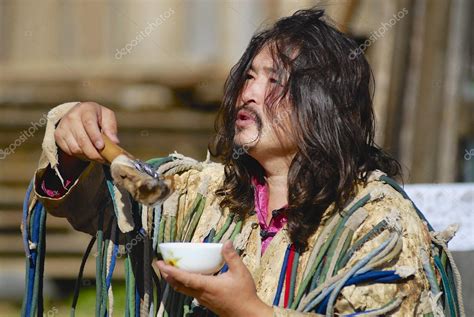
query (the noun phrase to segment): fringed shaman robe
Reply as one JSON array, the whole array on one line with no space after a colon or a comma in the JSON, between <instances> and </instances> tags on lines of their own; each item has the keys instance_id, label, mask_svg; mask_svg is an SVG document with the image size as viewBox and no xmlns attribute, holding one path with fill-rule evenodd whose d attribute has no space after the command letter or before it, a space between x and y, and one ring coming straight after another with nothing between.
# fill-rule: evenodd
<instances>
[{"instance_id":1,"label":"fringed shaman robe","mask_svg":"<svg viewBox=\"0 0 474 317\"><path fill-rule=\"evenodd\" d=\"M459 294L453 277L457 272L444 247L455 231L435 232L398 185L381 171L372 171L366 184L356 183L356 196L341 212L330 206L325 212L321 223L309 240L309 250L301 254L293 248L285 226L276 234L263 255L261 251L261 233L257 216L253 212L243 219L219 207L220 198L214 192L221 186L224 175L223 165L209 161L199 162L176 153L164 158L149 161L162 175L174 175L174 192L160 205L149 208L132 201L127 192L113 185L107 168L91 162L60 199L48 197L41 191L41 181L46 170L57 167L57 156L53 134L55 124L75 103L68 103L53 109L47 127L42 156L34 181L34 193L29 200L28 209L31 215L40 203L53 216L66 217L75 229L97 237L97 292L97 314L103 316L112 310L111 276L118 257L124 257L127 288L126 314L145 316L210 316L211 314L195 300L173 291L162 278L155 276L150 266L151 261L160 255L157 246L160 242L180 241L203 242L222 242L231 239L253 277L260 299L274 308L274 316L309 316L343 314L360 314L406 316L418 315L435 316L460 314Z\"/></svg>"}]
</instances>

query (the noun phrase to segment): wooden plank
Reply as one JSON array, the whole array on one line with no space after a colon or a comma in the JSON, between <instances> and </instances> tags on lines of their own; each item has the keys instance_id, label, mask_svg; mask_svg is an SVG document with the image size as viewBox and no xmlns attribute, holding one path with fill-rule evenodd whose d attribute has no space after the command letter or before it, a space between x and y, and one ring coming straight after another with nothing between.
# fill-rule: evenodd
<instances>
[{"instance_id":1,"label":"wooden plank","mask_svg":"<svg viewBox=\"0 0 474 317\"><path fill-rule=\"evenodd\" d=\"M174 131L207 131L212 130L215 117L215 113L211 112L203 112L185 109L175 109L168 111L125 111L120 109L116 106L110 107L115 111L120 129L141 129L156 129ZM20 108L0 108L0 127L5 130L10 129L19 133L23 130L33 126L36 127L45 123L44 118L48 110L31 110L25 111Z\"/></svg>"},{"instance_id":2,"label":"wooden plank","mask_svg":"<svg viewBox=\"0 0 474 317\"><path fill-rule=\"evenodd\" d=\"M68 255L74 254L78 255L84 252L91 237L83 233L73 232L64 234L52 233L47 235L47 250L48 254L61 254ZM21 234L15 235L2 233L4 234L0 234L0 254L23 254L23 246Z\"/></svg>"},{"instance_id":3,"label":"wooden plank","mask_svg":"<svg viewBox=\"0 0 474 317\"><path fill-rule=\"evenodd\" d=\"M21 151L26 151L30 153L27 159L29 161L39 158L44 131L38 132L38 136L30 138L23 134L19 128L18 132L0 132L0 160L9 159L12 157L17 155L15 154Z\"/></svg>"},{"instance_id":4,"label":"wooden plank","mask_svg":"<svg viewBox=\"0 0 474 317\"><path fill-rule=\"evenodd\" d=\"M463 67L467 64L466 52L469 47L467 39L472 31L468 28L468 19L471 17L469 13L469 1L465 0L452 1L449 10L450 13L448 25L448 40L446 56L450 57L446 59L445 72L445 79L442 113L442 117L440 129L438 154L439 159L437 168L438 174L437 181L444 182L454 182L457 178L457 162L456 158L465 154L464 150L457 155L459 143L462 100L461 93L464 75Z\"/></svg>"},{"instance_id":5,"label":"wooden plank","mask_svg":"<svg viewBox=\"0 0 474 317\"><path fill-rule=\"evenodd\" d=\"M5 86L18 83L39 82L52 84L68 82L75 83L80 82L82 78L89 80L100 80L112 82L138 82L142 81L153 82L158 82L163 85L175 88L189 87L206 81L210 76L223 82L228 74L232 61L221 61L224 63L216 63L208 64L194 62L184 57L180 58L169 58L165 61L124 61L119 68L111 61L100 61L96 59L85 61L77 61L68 63L68 72L64 71L64 64L49 60L44 60L40 63L36 61L31 62L25 61L19 62L13 61L7 64L3 64L0 74L0 85Z\"/></svg>"},{"instance_id":6,"label":"wooden plank","mask_svg":"<svg viewBox=\"0 0 474 317\"><path fill-rule=\"evenodd\" d=\"M9 206L7 207L16 206L14 207L19 206L18 207L22 206L22 205L26 190L26 187L10 186L5 186L4 184L0 184L0 206Z\"/></svg>"},{"instance_id":7,"label":"wooden plank","mask_svg":"<svg viewBox=\"0 0 474 317\"><path fill-rule=\"evenodd\" d=\"M29 183L32 178L37 165L36 161L27 161L23 159L19 158L17 153L14 153L5 158L0 167L0 184L6 185L9 184L20 184L20 187L25 191ZM39 152L36 158L39 159ZM31 156L32 159L36 156Z\"/></svg>"},{"instance_id":8,"label":"wooden plank","mask_svg":"<svg viewBox=\"0 0 474 317\"><path fill-rule=\"evenodd\" d=\"M0 230L15 229L21 230L20 228L22 217L22 213L21 209L12 209L10 210L0 210ZM68 221L64 218L57 217L51 216L47 216L47 230L69 230L72 232L73 230L71 226Z\"/></svg>"},{"instance_id":9,"label":"wooden plank","mask_svg":"<svg viewBox=\"0 0 474 317\"><path fill-rule=\"evenodd\" d=\"M41 146L40 144L36 144L35 143L34 148L29 148L26 146L22 146L16 149L14 156L12 155L11 157L9 156L5 158L0 161L2 166L6 163L4 162L9 162L10 158L14 157L16 162L29 162L35 165L41 154ZM2 134L4 133L0 133L0 135Z\"/></svg>"},{"instance_id":10,"label":"wooden plank","mask_svg":"<svg viewBox=\"0 0 474 317\"><path fill-rule=\"evenodd\" d=\"M408 66L408 73L406 77L402 107L403 116L400 129L399 147L400 151L400 160L405 168L405 175L409 175L408 171L412 172L415 158L415 142L417 118L416 117L418 105L418 101L422 71L423 50L427 31L425 26L427 17L426 9L427 5L427 0L416 1L412 11L414 13L409 15L413 22L412 31L410 38L410 44Z\"/></svg>"},{"instance_id":11,"label":"wooden plank","mask_svg":"<svg viewBox=\"0 0 474 317\"><path fill-rule=\"evenodd\" d=\"M368 49L370 54L369 61L373 70L373 74L376 79L376 85L377 89L374 96L373 103L374 114L377 122L376 127L375 140L377 144L384 146L386 141L385 137L386 131L389 98L390 94L390 90L393 83L392 73L393 59L395 54L394 51L396 32L396 28L387 31L384 35L382 40L373 42L371 47ZM392 17L393 13L397 11L397 2L387 2L379 7L381 15L379 20L384 21L389 21Z\"/></svg>"},{"instance_id":12,"label":"wooden plank","mask_svg":"<svg viewBox=\"0 0 474 317\"><path fill-rule=\"evenodd\" d=\"M52 256L46 256L44 274L45 279L75 279L79 271L81 261L81 257L77 256L58 257ZM2 271L6 272L10 272L14 271L23 272L25 268L25 257L2 257ZM95 282L95 258L93 254L91 254L86 263L83 278L82 287L92 287ZM120 279L124 278L124 267L123 258L118 258L116 264L113 277L116 279Z\"/></svg>"}]
</instances>

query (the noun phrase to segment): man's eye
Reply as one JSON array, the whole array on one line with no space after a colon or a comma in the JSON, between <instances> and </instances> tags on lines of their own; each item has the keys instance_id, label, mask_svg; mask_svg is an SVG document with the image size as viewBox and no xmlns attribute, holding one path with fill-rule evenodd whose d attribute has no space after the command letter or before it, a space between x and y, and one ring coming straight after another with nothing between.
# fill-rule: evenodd
<instances>
[{"instance_id":1,"label":"man's eye","mask_svg":"<svg viewBox=\"0 0 474 317\"><path fill-rule=\"evenodd\" d=\"M281 81L278 81L280 80L274 78L270 78L269 81L270 83L275 84L282 85Z\"/></svg>"}]
</instances>

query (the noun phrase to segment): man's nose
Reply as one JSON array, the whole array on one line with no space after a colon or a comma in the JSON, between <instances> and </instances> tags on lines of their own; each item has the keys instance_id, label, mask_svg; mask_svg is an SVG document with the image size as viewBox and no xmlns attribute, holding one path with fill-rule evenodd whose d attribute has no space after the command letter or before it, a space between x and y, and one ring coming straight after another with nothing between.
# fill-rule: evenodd
<instances>
[{"instance_id":1,"label":"man's nose","mask_svg":"<svg viewBox=\"0 0 474 317\"><path fill-rule=\"evenodd\" d=\"M255 79L247 82L244 87L242 94L242 100L245 104L254 103L257 105L262 105L265 97L265 84L262 82Z\"/></svg>"}]
</instances>

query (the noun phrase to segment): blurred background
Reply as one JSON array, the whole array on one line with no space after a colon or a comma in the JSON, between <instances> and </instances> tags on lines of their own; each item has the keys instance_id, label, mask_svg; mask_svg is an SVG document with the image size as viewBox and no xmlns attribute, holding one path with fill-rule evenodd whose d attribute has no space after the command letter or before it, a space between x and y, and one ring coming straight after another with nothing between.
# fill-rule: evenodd
<instances>
[{"instance_id":1,"label":"blurred background","mask_svg":"<svg viewBox=\"0 0 474 317\"><path fill-rule=\"evenodd\" d=\"M119 136L124 147L142 159L167 155L175 150L201 160L205 158L207 144L213 133L213 120L222 95L223 85L231 67L240 57L254 32L297 10L317 5L324 9L340 28L357 40L372 66L376 82L374 105L377 118L377 143L400 160L404 168L406 189L438 231L451 222L461 222L461 228L451 245L463 278L465 298L473 298L474 236L471 229L474 224L474 3L470 0L343 0L315 1L293 0L162 0L158 1L116 0L42 0L0 0L0 316L15 316L19 314L24 284L24 257L20 233L21 203L40 154L46 114L50 108L67 101L95 101L116 111L119 124ZM50 316L66 316L71 302L71 292L89 236L74 231L66 221L50 216L48 220L47 253L45 268L45 315ZM95 299L94 260L87 263L77 315L92 316ZM122 288L114 286L118 314L120 310ZM118 264L115 275L119 286L124 267ZM466 302L468 316L474 316L473 302Z\"/></svg>"}]
</instances>

